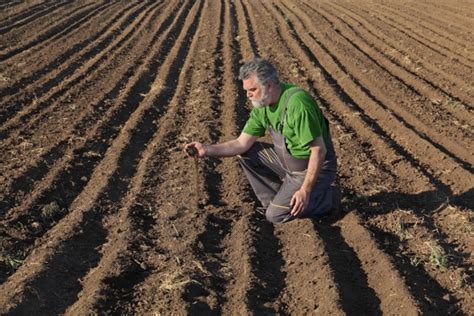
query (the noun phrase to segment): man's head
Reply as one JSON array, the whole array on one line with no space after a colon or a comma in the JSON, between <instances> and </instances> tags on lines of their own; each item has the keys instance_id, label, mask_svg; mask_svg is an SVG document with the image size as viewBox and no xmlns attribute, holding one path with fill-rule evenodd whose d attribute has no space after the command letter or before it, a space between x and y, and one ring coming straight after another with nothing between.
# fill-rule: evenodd
<instances>
[{"instance_id":1,"label":"man's head","mask_svg":"<svg viewBox=\"0 0 474 316\"><path fill-rule=\"evenodd\" d=\"M243 81L243 87L247 94L247 97L251 100L253 107L262 107L275 102L278 100L280 90L278 74L276 70L271 63L264 59L259 58L255 58L246 62L241 66L239 74L239 79Z\"/></svg>"}]
</instances>

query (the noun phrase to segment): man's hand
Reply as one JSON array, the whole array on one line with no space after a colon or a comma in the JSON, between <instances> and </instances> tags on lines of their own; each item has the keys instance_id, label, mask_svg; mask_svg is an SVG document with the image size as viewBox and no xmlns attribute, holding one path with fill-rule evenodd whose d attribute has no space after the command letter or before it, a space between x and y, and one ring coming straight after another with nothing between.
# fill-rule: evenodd
<instances>
[{"instance_id":1,"label":"man's hand","mask_svg":"<svg viewBox=\"0 0 474 316\"><path fill-rule=\"evenodd\" d=\"M191 142L193 143L186 144L184 150L189 154L190 151L194 150L196 151L199 158L200 158L208 156L207 146L206 145L199 142Z\"/></svg>"},{"instance_id":2,"label":"man's hand","mask_svg":"<svg viewBox=\"0 0 474 316\"><path fill-rule=\"evenodd\" d=\"M310 192L301 189L297 191L296 191L292 197L290 203L291 210L290 214L295 217L299 215L307 206L309 201L310 196Z\"/></svg>"}]
</instances>

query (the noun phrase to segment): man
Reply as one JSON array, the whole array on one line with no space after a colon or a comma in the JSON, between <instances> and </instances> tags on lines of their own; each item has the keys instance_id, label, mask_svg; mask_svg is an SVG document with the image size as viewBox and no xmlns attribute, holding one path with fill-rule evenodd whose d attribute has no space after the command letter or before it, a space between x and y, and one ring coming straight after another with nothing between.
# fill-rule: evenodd
<instances>
[{"instance_id":1,"label":"man","mask_svg":"<svg viewBox=\"0 0 474 316\"><path fill-rule=\"evenodd\" d=\"M199 157L227 157L236 155L256 195L266 210L266 218L273 223L281 223L297 218L307 217L327 213L334 205L332 184L336 175L336 158L329 131L327 122L313 98L303 90L293 85L280 82L276 70L267 60L256 58L245 63L240 69L239 79L243 80L243 87L254 108L251 112L242 132L238 138L224 143L211 145L193 141L184 147L189 150L194 148ZM256 141L268 130L272 138L273 145Z\"/></svg>"}]
</instances>

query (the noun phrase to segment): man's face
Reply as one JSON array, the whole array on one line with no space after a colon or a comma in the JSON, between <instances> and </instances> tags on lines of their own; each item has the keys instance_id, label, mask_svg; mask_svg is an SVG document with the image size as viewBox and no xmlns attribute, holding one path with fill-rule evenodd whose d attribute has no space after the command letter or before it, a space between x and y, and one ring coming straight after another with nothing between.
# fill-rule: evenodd
<instances>
[{"instance_id":1,"label":"man's face","mask_svg":"<svg viewBox=\"0 0 474 316\"><path fill-rule=\"evenodd\" d=\"M247 96L252 103L253 107L262 107L268 105L270 97L268 86L262 85L258 82L256 75L252 75L248 78L243 80L243 87L246 92Z\"/></svg>"}]
</instances>

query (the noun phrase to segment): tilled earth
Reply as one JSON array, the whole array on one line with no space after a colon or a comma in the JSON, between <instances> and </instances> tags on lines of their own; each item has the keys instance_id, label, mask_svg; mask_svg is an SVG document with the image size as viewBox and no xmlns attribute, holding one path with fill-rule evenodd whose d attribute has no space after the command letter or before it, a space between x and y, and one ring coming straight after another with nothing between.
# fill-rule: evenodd
<instances>
[{"instance_id":1,"label":"tilled earth","mask_svg":"<svg viewBox=\"0 0 474 316\"><path fill-rule=\"evenodd\" d=\"M238 0L166 1L0 1L0 314L262 314L327 314L474 315L473 274L473 199L474 2L453 0L383 1ZM259 205L235 159L202 159L197 165L181 151L188 141L219 142L238 136L250 110L237 75L240 64L257 54L269 59L277 66L284 81L297 83L313 95L329 120L338 158L339 182L343 195L341 214L271 226L256 209Z\"/></svg>"}]
</instances>

